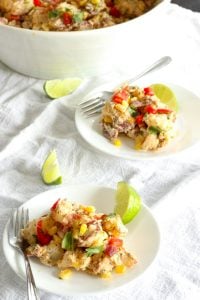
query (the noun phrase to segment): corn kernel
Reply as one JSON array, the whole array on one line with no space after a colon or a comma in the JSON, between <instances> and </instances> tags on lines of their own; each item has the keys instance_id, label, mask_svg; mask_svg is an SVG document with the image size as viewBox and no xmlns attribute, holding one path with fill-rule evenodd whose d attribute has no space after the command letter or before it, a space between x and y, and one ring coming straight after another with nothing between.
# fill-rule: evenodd
<instances>
[{"instance_id":1,"label":"corn kernel","mask_svg":"<svg viewBox=\"0 0 200 300\"><path fill-rule=\"evenodd\" d=\"M92 4L97 5L99 4L100 0L90 0Z\"/></svg>"},{"instance_id":2,"label":"corn kernel","mask_svg":"<svg viewBox=\"0 0 200 300\"><path fill-rule=\"evenodd\" d=\"M141 150L142 148L142 144L144 141L144 137L140 135L136 137L134 147L135 150Z\"/></svg>"},{"instance_id":3,"label":"corn kernel","mask_svg":"<svg viewBox=\"0 0 200 300\"><path fill-rule=\"evenodd\" d=\"M80 264L78 262L74 262L72 265L75 269L79 269L80 268Z\"/></svg>"},{"instance_id":4,"label":"corn kernel","mask_svg":"<svg viewBox=\"0 0 200 300\"><path fill-rule=\"evenodd\" d=\"M122 102L122 106L125 108L127 108L129 105L127 101L123 100Z\"/></svg>"},{"instance_id":5,"label":"corn kernel","mask_svg":"<svg viewBox=\"0 0 200 300\"><path fill-rule=\"evenodd\" d=\"M54 241L59 244L60 242L61 244L61 238L59 236L55 235L54 234L53 239Z\"/></svg>"},{"instance_id":6,"label":"corn kernel","mask_svg":"<svg viewBox=\"0 0 200 300\"><path fill-rule=\"evenodd\" d=\"M49 229L48 230L48 234L52 236L57 232L57 226L54 226Z\"/></svg>"},{"instance_id":7,"label":"corn kernel","mask_svg":"<svg viewBox=\"0 0 200 300\"><path fill-rule=\"evenodd\" d=\"M121 274L125 272L126 270L126 266L124 265L117 265L115 268L115 272L119 274Z\"/></svg>"},{"instance_id":8,"label":"corn kernel","mask_svg":"<svg viewBox=\"0 0 200 300\"><path fill-rule=\"evenodd\" d=\"M106 115L106 117L105 115L103 119L105 123L112 123L112 118L111 117Z\"/></svg>"},{"instance_id":9,"label":"corn kernel","mask_svg":"<svg viewBox=\"0 0 200 300\"><path fill-rule=\"evenodd\" d=\"M66 279L70 277L72 273L73 272L69 269L64 269L66 270L61 270L58 275L59 278L62 279Z\"/></svg>"},{"instance_id":10,"label":"corn kernel","mask_svg":"<svg viewBox=\"0 0 200 300\"><path fill-rule=\"evenodd\" d=\"M80 236L84 235L87 230L87 225L85 224L81 224L79 234Z\"/></svg>"},{"instance_id":11,"label":"corn kernel","mask_svg":"<svg viewBox=\"0 0 200 300\"><path fill-rule=\"evenodd\" d=\"M113 143L116 147L120 147L122 144L121 140L119 139L115 139L114 138Z\"/></svg>"},{"instance_id":12,"label":"corn kernel","mask_svg":"<svg viewBox=\"0 0 200 300\"><path fill-rule=\"evenodd\" d=\"M118 230L117 229L113 229L115 230L112 230L112 234L114 237L118 237L120 234Z\"/></svg>"},{"instance_id":13,"label":"corn kernel","mask_svg":"<svg viewBox=\"0 0 200 300\"><path fill-rule=\"evenodd\" d=\"M125 107L121 104L116 104L115 107L117 110L123 113L126 111L126 107Z\"/></svg>"},{"instance_id":14,"label":"corn kernel","mask_svg":"<svg viewBox=\"0 0 200 300\"><path fill-rule=\"evenodd\" d=\"M135 120L133 117L129 117L128 120L129 123L133 124Z\"/></svg>"},{"instance_id":15,"label":"corn kernel","mask_svg":"<svg viewBox=\"0 0 200 300\"><path fill-rule=\"evenodd\" d=\"M91 213L95 212L95 207L93 206L87 206L86 208L85 206L85 211L89 213Z\"/></svg>"},{"instance_id":16,"label":"corn kernel","mask_svg":"<svg viewBox=\"0 0 200 300\"><path fill-rule=\"evenodd\" d=\"M80 6L84 6L87 2L89 0L83 0L79 2Z\"/></svg>"},{"instance_id":17,"label":"corn kernel","mask_svg":"<svg viewBox=\"0 0 200 300\"><path fill-rule=\"evenodd\" d=\"M102 279L110 279L111 277L111 272L104 272L106 273L102 273L101 276Z\"/></svg>"}]
</instances>

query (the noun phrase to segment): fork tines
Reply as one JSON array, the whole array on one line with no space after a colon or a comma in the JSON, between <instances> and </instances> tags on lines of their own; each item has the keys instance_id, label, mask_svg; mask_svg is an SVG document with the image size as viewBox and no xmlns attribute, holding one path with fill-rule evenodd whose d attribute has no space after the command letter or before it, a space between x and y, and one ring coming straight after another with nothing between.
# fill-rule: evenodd
<instances>
[{"instance_id":1,"label":"fork tines","mask_svg":"<svg viewBox=\"0 0 200 300\"><path fill-rule=\"evenodd\" d=\"M80 104L80 108L82 113L86 115L88 117L90 117L101 112L103 105L104 107L105 101L105 100L99 97L96 98L92 99L91 99L87 101Z\"/></svg>"},{"instance_id":2,"label":"fork tines","mask_svg":"<svg viewBox=\"0 0 200 300\"><path fill-rule=\"evenodd\" d=\"M20 232L22 228L23 230L26 226L29 220L29 213L27 208L21 207L23 208L20 208L16 209L12 216L10 220L10 225L16 238L20 238L21 233Z\"/></svg>"},{"instance_id":3,"label":"fork tines","mask_svg":"<svg viewBox=\"0 0 200 300\"><path fill-rule=\"evenodd\" d=\"M97 98L93 98L81 103L79 104L81 105L79 105L81 109L85 109L96 103L97 103L102 99L99 97L95 97Z\"/></svg>"}]
</instances>

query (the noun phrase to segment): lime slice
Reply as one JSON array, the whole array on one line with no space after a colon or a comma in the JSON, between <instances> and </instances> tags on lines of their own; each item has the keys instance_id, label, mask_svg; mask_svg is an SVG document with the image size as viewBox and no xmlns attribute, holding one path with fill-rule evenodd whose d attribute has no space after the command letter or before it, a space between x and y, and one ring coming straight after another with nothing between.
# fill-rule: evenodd
<instances>
[{"instance_id":1,"label":"lime slice","mask_svg":"<svg viewBox=\"0 0 200 300\"><path fill-rule=\"evenodd\" d=\"M119 182L117 186L116 196L116 200L115 213L119 214L121 217L123 223L126 224L128 223L137 215L141 208L141 199L139 195L134 188L125 182Z\"/></svg>"},{"instance_id":2,"label":"lime slice","mask_svg":"<svg viewBox=\"0 0 200 300\"><path fill-rule=\"evenodd\" d=\"M173 91L167 86L163 84L157 83L159 84L152 84L151 87L153 89L154 93L161 101L162 102L166 104L169 108L177 112L178 110L178 103L175 95Z\"/></svg>"},{"instance_id":3,"label":"lime slice","mask_svg":"<svg viewBox=\"0 0 200 300\"><path fill-rule=\"evenodd\" d=\"M67 95L71 93L78 88L82 80L79 78L68 78L61 80L57 79L53 80L49 80L45 82L43 87L45 92L49 98L50 97L52 99L56 99Z\"/></svg>"},{"instance_id":4,"label":"lime slice","mask_svg":"<svg viewBox=\"0 0 200 300\"><path fill-rule=\"evenodd\" d=\"M62 178L58 162L57 157L56 151L54 150L50 152L45 161L42 167L42 170L41 175L44 182L45 183L49 185L54 185L63 183L62 182Z\"/></svg>"}]
</instances>

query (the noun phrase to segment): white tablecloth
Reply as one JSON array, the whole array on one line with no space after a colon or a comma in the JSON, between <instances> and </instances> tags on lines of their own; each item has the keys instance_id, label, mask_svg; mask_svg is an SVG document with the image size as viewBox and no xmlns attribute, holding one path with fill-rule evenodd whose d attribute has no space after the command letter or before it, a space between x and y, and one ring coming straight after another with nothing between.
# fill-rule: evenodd
<instances>
[{"instance_id":1,"label":"white tablecloth","mask_svg":"<svg viewBox=\"0 0 200 300\"><path fill-rule=\"evenodd\" d=\"M78 297L82 300L102 299L117 300L127 299L150 300L162 300L166 299L189 300L200 299L200 203L199 199L200 191L200 147L198 146L176 157L157 161L133 161L111 158L99 153L94 152L81 138L75 127L73 111L66 108L66 99L52 101L46 98L42 89L43 81L23 76L16 73L0 63L0 209L0 231L1 237L5 225L13 207L17 207L35 195L51 188L44 185L41 180L40 175L41 165L47 153L52 149L56 148L64 177L64 184L85 183L96 183L113 187L122 179L130 182L135 186L146 204L151 207L158 219L161 228L162 240L160 255L151 268L139 280L125 288L103 296ZM200 76L200 14L182 8L171 3L164 21L166 26L158 38L158 46L162 44L162 50L160 54L171 55L174 62L164 70L154 75L160 81L164 78L185 85L200 94L199 80ZM0 264L0 300L26 299L26 285L10 268L2 253L2 245L1 249ZM105 77L89 80L68 99L74 101L97 84L108 79ZM41 299L60 300L65 298L40 291ZM114 75L118 79L131 74L131 70L127 70L127 74L122 72ZM76 299L71 296L65 299Z\"/></svg>"}]
</instances>

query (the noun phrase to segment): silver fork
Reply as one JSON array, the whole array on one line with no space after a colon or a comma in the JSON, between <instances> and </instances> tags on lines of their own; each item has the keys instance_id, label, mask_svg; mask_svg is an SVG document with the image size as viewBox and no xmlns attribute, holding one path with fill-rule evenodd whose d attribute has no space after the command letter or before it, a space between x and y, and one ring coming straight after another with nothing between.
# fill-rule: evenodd
<instances>
[{"instance_id":1,"label":"silver fork","mask_svg":"<svg viewBox=\"0 0 200 300\"><path fill-rule=\"evenodd\" d=\"M79 107L82 113L87 117L91 117L98 113L100 113L102 108L107 100L110 98L113 93L113 91L102 91L95 97L79 104ZM149 66L136 76L133 78L126 81L126 83L131 84L138 79L146 75L163 67L167 65L172 61L171 57L167 56L164 56Z\"/></svg>"},{"instance_id":2,"label":"silver fork","mask_svg":"<svg viewBox=\"0 0 200 300\"><path fill-rule=\"evenodd\" d=\"M26 274L27 280L27 289L28 299L31 300L38 300L40 299L38 295L37 289L35 283L30 264L29 259L26 253L23 249L23 240L21 236L21 229L24 229L29 220L29 214L28 209L22 208L16 210L10 219L8 234L8 238L9 244L17 250L23 255L25 263Z\"/></svg>"}]
</instances>

